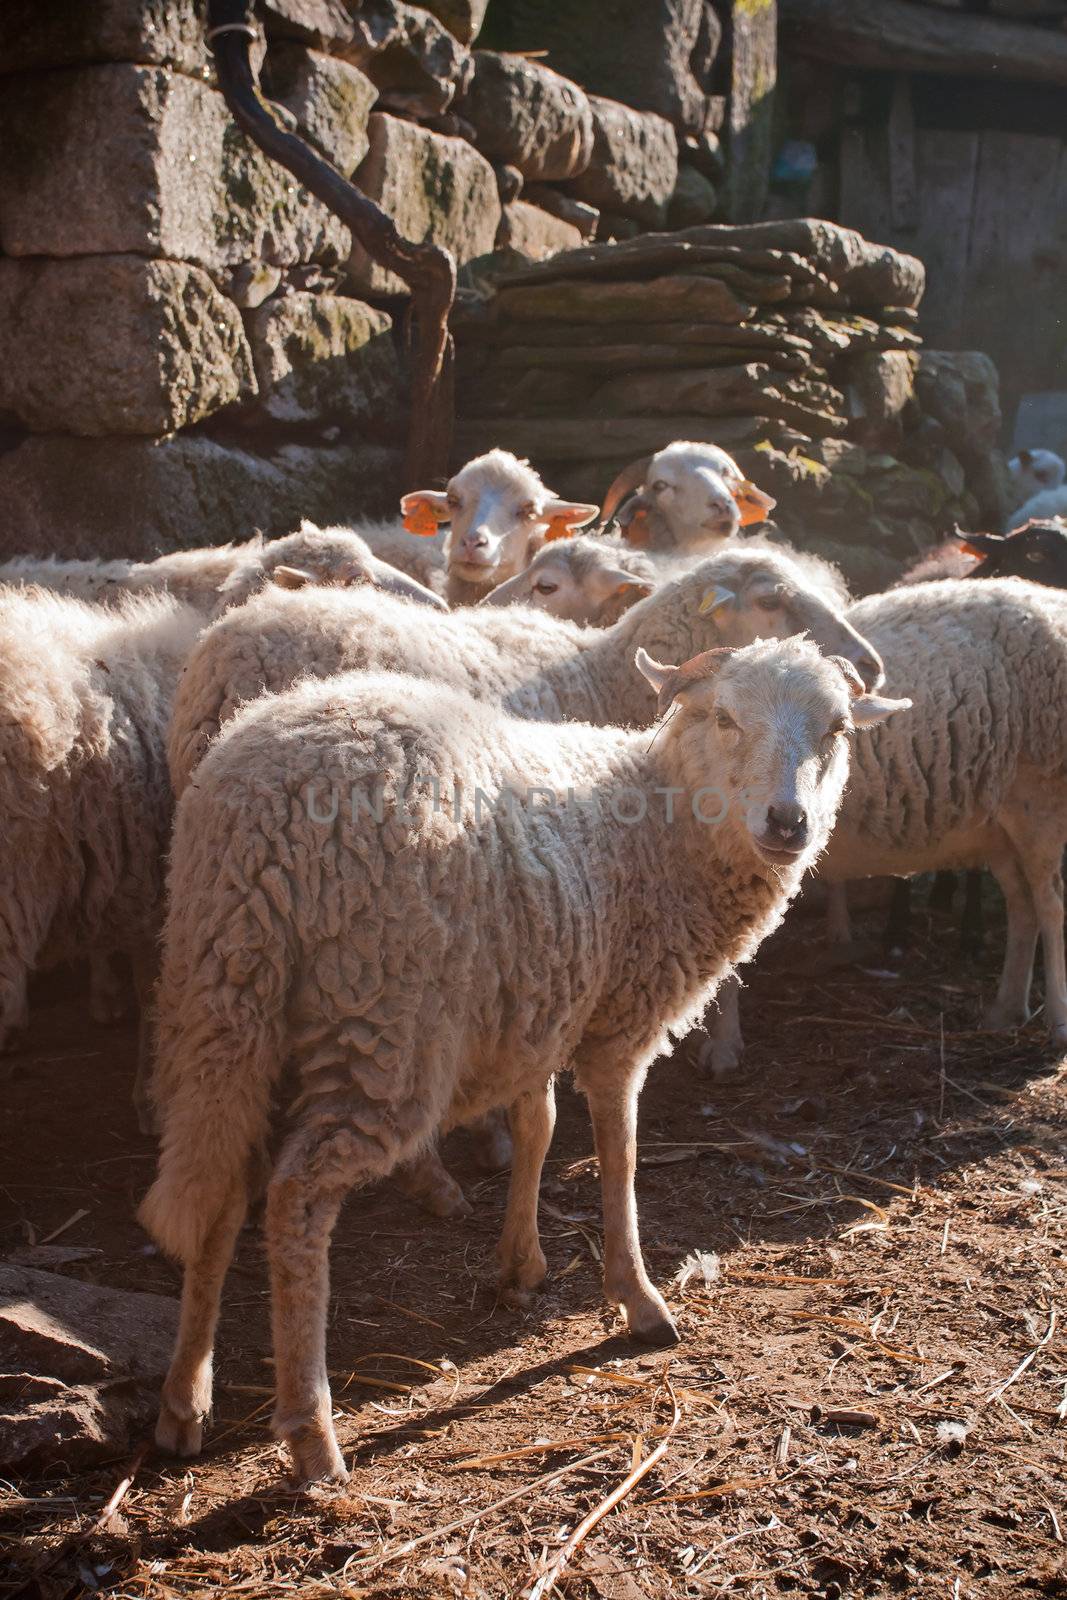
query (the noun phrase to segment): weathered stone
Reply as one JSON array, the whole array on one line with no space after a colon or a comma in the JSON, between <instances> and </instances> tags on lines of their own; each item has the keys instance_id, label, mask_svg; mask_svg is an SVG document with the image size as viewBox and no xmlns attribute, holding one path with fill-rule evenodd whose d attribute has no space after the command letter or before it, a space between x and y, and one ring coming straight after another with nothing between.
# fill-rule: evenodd
<instances>
[{"instance_id":1,"label":"weathered stone","mask_svg":"<svg viewBox=\"0 0 1067 1600\"><path fill-rule=\"evenodd\" d=\"M354 178L360 189L379 204L394 220L400 233L416 243L429 239L451 250L460 265L492 250L501 214L495 176L489 163L464 141L446 138L383 113L372 113L369 121L370 151ZM406 287L396 275L372 262L362 246L355 246L349 265L350 282L361 292L391 294L405 292Z\"/></svg>"},{"instance_id":2,"label":"weathered stone","mask_svg":"<svg viewBox=\"0 0 1067 1600\"><path fill-rule=\"evenodd\" d=\"M470 45L481 29L488 5L489 0L424 0L424 7L435 16L465 45Z\"/></svg>"},{"instance_id":3,"label":"weathered stone","mask_svg":"<svg viewBox=\"0 0 1067 1600\"><path fill-rule=\"evenodd\" d=\"M273 37L296 39L320 49L337 53L349 46L355 34L349 9L344 0L263 0L267 31Z\"/></svg>"},{"instance_id":4,"label":"weathered stone","mask_svg":"<svg viewBox=\"0 0 1067 1600\"><path fill-rule=\"evenodd\" d=\"M615 243L635 239L642 233L641 225L631 217L607 210L599 211L596 235L597 242Z\"/></svg>"},{"instance_id":5,"label":"weathered stone","mask_svg":"<svg viewBox=\"0 0 1067 1600\"><path fill-rule=\"evenodd\" d=\"M498 193L502 205L505 206L519 199L523 191L524 180L521 172L515 167L507 163L493 162L494 173L496 177Z\"/></svg>"},{"instance_id":6,"label":"weathered stone","mask_svg":"<svg viewBox=\"0 0 1067 1600\"><path fill-rule=\"evenodd\" d=\"M724 194L726 215L734 222L745 222L761 217L768 191L775 124L775 91L777 67L777 19L776 0L730 0L725 9L730 23L727 168Z\"/></svg>"},{"instance_id":7,"label":"weathered stone","mask_svg":"<svg viewBox=\"0 0 1067 1600\"><path fill-rule=\"evenodd\" d=\"M675 189L678 174L677 141L671 124L653 113L639 111L592 95L593 151L588 167L570 183L570 190L577 198L608 211L619 213L649 227L661 227L665 222L668 202Z\"/></svg>"},{"instance_id":8,"label":"weathered stone","mask_svg":"<svg viewBox=\"0 0 1067 1600\"><path fill-rule=\"evenodd\" d=\"M498 48L516 50L538 47L547 51L551 65L593 92L663 116L677 126L698 130L706 125L708 81L722 31L709 0L567 0L512 0L491 9L486 34Z\"/></svg>"},{"instance_id":9,"label":"weathered stone","mask_svg":"<svg viewBox=\"0 0 1067 1600\"><path fill-rule=\"evenodd\" d=\"M536 62L517 56L476 50L474 76L457 109L475 127L477 147L488 156L511 163L530 179L561 181L585 170L593 152L593 117L589 99L579 86Z\"/></svg>"},{"instance_id":10,"label":"weathered stone","mask_svg":"<svg viewBox=\"0 0 1067 1600\"><path fill-rule=\"evenodd\" d=\"M713 184L720 184L725 172L725 163L720 142L716 134L709 130L700 135L688 135L679 143L679 155L681 160L693 167Z\"/></svg>"},{"instance_id":11,"label":"weathered stone","mask_svg":"<svg viewBox=\"0 0 1067 1600\"><path fill-rule=\"evenodd\" d=\"M425 117L443 114L471 80L474 68L470 52L428 10L405 4L403 0L367 0L353 15L354 41L344 50L345 58L360 67L380 91L382 108L398 110L412 116Z\"/></svg>"},{"instance_id":12,"label":"weathered stone","mask_svg":"<svg viewBox=\"0 0 1067 1600\"><path fill-rule=\"evenodd\" d=\"M562 250L574 248L583 241L579 230L567 222L523 201L517 201L505 206L496 241L497 248L512 248L533 261L544 259Z\"/></svg>"},{"instance_id":13,"label":"weathered stone","mask_svg":"<svg viewBox=\"0 0 1067 1600\"><path fill-rule=\"evenodd\" d=\"M690 414L637 418L603 418L584 414L567 417L466 420L457 424L454 457L460 462L495 446L528 456L535 462L619 458L628 460L659 449L677 439L716 442L727 448L758 441L775 427L768 418L731 416L714 418ZM0 457L0 486L3 461Z\"/></svg>"},{"instance_id":14,"label":"weathered stone","mask_svg":"<svg viewBox=\"0 0 1067 1600\"><path fill-rule=\"evenodd\" d=\"M392 319L384 312L347 297L295 293L272 300L247 320L260 394L255 412L280 422L373 423L376 428L390 427L395 437L402 425L401 372L391 333Z\"/></svg>"},{"instance_id":15,"label":"weathered stone","mask_svg":"<svg viewBox=\"0 0 1067 1600\"><path fill-rule=\"evenodd\" d=\"M287 445L266 456L226 447L203 435L182 433L164 440L117 438L100 441L56 435L32 437L0 456L0 502L6 507L0 549L4 557L21 553L56 554L64 557L123 556L150 558L167 550L248 538L257 527L272 537L292 530L306 516L322 524L394 512L400 491L400 452L363 444L333 448Z\"/></svg>"},{"instance_id":16,"label":"weathered stone","mask_svg":"<svg viewBox=\"0 0 1067 1600\"><path fill-rule=\"evenodd\" d=\"M668 223L671 228L682 228L707 222L714 214L717 203L716 191L711 182L693 166L683 163L679 168L676 186L668 207Z\"/></svg>"},{"instance_id":17,"label":"weathered stone","mask_svg":"<svg viewBox=\"0 0 1067 1600\"><path fill-rule=\"evenodd\" d=\"M283 44L270 52L271 98L293 113L298 129L348 178L366 155L368 147L366 122L379 91L356 67L321 52Z\"/></svg>"},{"instance_id":18,"label":"weathered stone","mask_svg":"<svg viewBox=\"0 0 1067 1600\"><path fill-rule=\"evenodd\" d=\"M580 234L583 241L594 238L599 217L599 210L546 185L528 185L525 191L527 199L549 213L574 226Z\"/></svg>"},{"instance_id":19,"label":"weathered stone","mask_svg":"<svg viewBox=\"0 0 1067 1600\"><path fill-rule=\"evenodd\" d=\"M498 299L500 316L525 323L542 319L572 323L605 324L641 322L646 318L664 322L702 320L717 323L742 322L752 315L754 306L739 301L727 286L717 279L680 275L639 282L559 282L501 289Z\"/></svg>"},{"instance_id":20,"label":"weathered stone","mask_svg":"<svg viewBox=\"0 0 1067 1600\"><path fill-rule=\"evenodd\" d=\"M163 433L200 420L234 400L256 394L252 361L237 308L215 288L207 273L182 263L122 255L47 261L7 259L0 262L0 409L36 431L60 430L78 434Z\"/></svg>"},{"instance_id":21,"label":"weathered stone","mask_svg":"<svg viewBox=\"0 0 1067 1600\"><path fill-rule=\"evenodd\" d=\"M851 420L850 434L868 446L892 448L900 441L905 412L914 399L917 358L912 353L903 351L864 351L848 358L844 366L848 388L848 413Z\"/></svg>"},{"instance_id":22,"label":"weathered stone","mask_svg":"<svg viewBox=\"0 0 1067 1600\"><path fill-rule=\"evenodd\" d=\"M225 294L241 309L254 309L275 293L281 282L281 268L261 262L248 262L237 268L224 283L223 288Z\"/></svg>"},{"instance_id":23,"label":"weathered stone","mask_svg":"<svg viewBox=\"0 0 1067 1600\"><path fill-rule=\"evenodd\" d=\"M44 73L9 81L0 100L0 245L6 254L65 256L129 252L189 261L216 270L255 258L286 264L318 259L342 260L350 248L350 236L339 220L238 132L219 93L203 83L165 69L120 64Z\"/></svg>"},{"instance_id":24,"label":"weathered stone","mask_svg":"<svg viewBox=\"0 0 1067 1600\"><path fill-rule=\"evenodd\" d=\"M594 413L618 416L660 415L681 409L690 414L708 416L730 416L756 414L793 423L817 438L844 431L845 420L803 387L789 383L760 363L702 369L637 372L612 378L593 398Z\"/></svg>"},{"instance_id":25,"label":"weathered stone","mask_svg":"<svg viewBox=\"0 0 1067 1600\"><path fill-rule=\"evenodd\" d=\"M966 460L974 451L992 448L999 438L1001 423L998 374L995 365L988 355L978 351L944 351L925 349L919 355L916 389L923 410L943 424L953 447Z\"/></svg>"},{"instance_id":26,"label":"weathered stone","mask_svg":"<svg viewBox=\"0 0 1067 1600\"><path fill-rule=\"evenodd\" d=\"M116 1290L51 1273L10 1265L0 1265L0 1371L38 1371L66 1383L94 1382L124 1375L151 1380L164 1374L168 1366L177 1329L177 1301L161 1295Z\"/></svg>"},{"instance_id":27,"label":"weathered stone","mask_svg":"<svg viewBox=\"0 0 1067 1600\"><path fill-rule=\"evenodd\" d=\"M210 56L205 45L202 6L197 0L92 0L5 0L0 38L0 73L9 74L93 63L130 61L151 65L170 65L187 74L206 73Z\"/></svg>"}]
</instances>

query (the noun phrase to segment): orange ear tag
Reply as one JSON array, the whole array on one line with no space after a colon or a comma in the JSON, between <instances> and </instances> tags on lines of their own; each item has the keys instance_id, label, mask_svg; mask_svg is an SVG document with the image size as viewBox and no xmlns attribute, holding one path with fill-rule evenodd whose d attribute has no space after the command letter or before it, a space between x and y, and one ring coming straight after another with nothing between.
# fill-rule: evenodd
<instances>
[{"instance_id":1,"label":"orange ear tag","mask_svg":"<svg viewBox=\"0 0 1067 1600\"><path fill-rule=\"evenodd\" d=\"M562 515L557 515L550 519L545 535L545 542L550 542L560 539L567 539L573 536L573 529Z\"/></svg>"},{"instance_id":2,"label":"orange ear tag","mask_svg":"<svg viewBox=\"0 0 1067 1600\"><path fill-rule=\"evenodd\" d=\"M424 498L413 501L403 516L403 528L412 534L424 537L435 537L439 530L438 520L430 504Z\"/></svg>"},{"instance_id":3,"label":"orange ear tag","mask_svg":"<svg viewBox=\"0 0 1067 1600\"><path fill-rule=\"evenodd\" d=\"M746 481L735 492L734 497L739 509L741 526L747 526L766 521L775 501L761 495L757 498L749 492L755 487Z\"/></svg>"},{"instance_id":4,"label":"orange ear tag","mask_svg":"<svg viewBox=\"0 0 1067 1600\"><path fill-rule=\"evenodd\" d=\"M624 528L623 533L625 541L635 546L642 546L648 544L650 537L650 531L647 511L643 508L637 510Z\"/></svg>"}]
</instances>

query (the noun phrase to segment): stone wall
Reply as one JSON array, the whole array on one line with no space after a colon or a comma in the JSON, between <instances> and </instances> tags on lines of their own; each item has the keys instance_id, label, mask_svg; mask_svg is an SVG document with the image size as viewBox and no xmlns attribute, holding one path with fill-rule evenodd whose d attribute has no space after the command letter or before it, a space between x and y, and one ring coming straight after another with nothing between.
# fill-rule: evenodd
<instances>
[{"instance_id":1,"label":"stone wall","mask_svg":"<svg viewBox=\"0 0 1067 1600\"><path fill-rule=\"evenodd\" d=\"M4 550L148 554L178 545L284 531L300 513L326 520L386 511L397 503L406 420L403 283L368 258L337 219L239 133L218 90L204 39L204 0L7 0L0 63L0 494L6 508ZM648 70L618 79L589 70L589 89L542 60L478 46L488 0L263 0L262 85L278 116L384 207L407 237L446 244L469 286L594 238L615 238L715 214L723 101L709 90L721 26L706 0L615 0L621 32ZM524 48L537 47L541 23L533 16Z\"/></svg>"}]
</instances>

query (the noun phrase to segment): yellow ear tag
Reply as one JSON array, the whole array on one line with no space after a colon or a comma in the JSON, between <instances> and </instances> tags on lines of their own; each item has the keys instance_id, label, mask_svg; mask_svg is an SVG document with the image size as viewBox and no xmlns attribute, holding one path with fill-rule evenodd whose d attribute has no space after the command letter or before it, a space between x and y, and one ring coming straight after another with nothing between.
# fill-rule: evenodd
<instances>
[{"instance_id":1,"label":"yellow ear tag","mask_svg":"<svg viewBox=\"0 0 1067 1600\"><path fill-rule=\"evenodd\" d=\"M403 526L407 532L423 537L432 537L438 533L438 520L429 502L421 498L412 501L404 512Z\"/></svg>"},{"instance_id":2,"label":"yellow ear tag","mask_svg":"<svg viewBox=\"0 0 1067 1600\"><path fill-rule=\"evenodd\" d=\"M573 529L563 515L556 515L550 519L545 535L545 542L550 542L561 539L567 539L573 536Z\"/></svg>"},{"instance_id":3,"label":"yellow ear tag","mask_svg":"<svg viewBox=\"0 0 1067 1600\"><path fill-rule=\"evenodd\" d=\"M637 510L623 530L624 538L626 542L638 547L646 545L650 538L650 531L647 512L644 508Z\"/></svg>"},{"instance_id":4,"label":"yellow ear tag","mask_svg":"<svg viewBox=\"0 0 1067 1600\"><path fill-rule=\"evenodd\" d=\"M736 593L721 586L715 585L707 590L702 598L697 612L704 616L713 614L716 610L736 599Z\"/></svg>"}]
</instances>

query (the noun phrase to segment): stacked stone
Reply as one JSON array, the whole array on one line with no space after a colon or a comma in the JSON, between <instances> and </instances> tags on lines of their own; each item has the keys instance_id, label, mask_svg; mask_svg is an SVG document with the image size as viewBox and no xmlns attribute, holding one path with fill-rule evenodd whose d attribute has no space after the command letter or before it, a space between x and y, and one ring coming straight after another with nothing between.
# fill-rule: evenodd
<instances>
[{"instance_id":1,"label":"stacked stone","mask_svg":"<svg viewBox=\"0 0 1067 1600\"><path fill-rule=\"evenodd\" d=\"M1001 525L1004 489L995 368L981 355L924 352L915 325L925 276L921 262L826 221L794 220L737 227L714 225L572 252L503 280L489 299L466 305L456 327L460 353L459 456L496 444L527 454L559 492L599 500L619 469L674 439L711 440L731 450L759 484L778 497L777 523L792 540L837 558L860 587L877 587L952 526Z\"/></svg>"}]
</instances>

